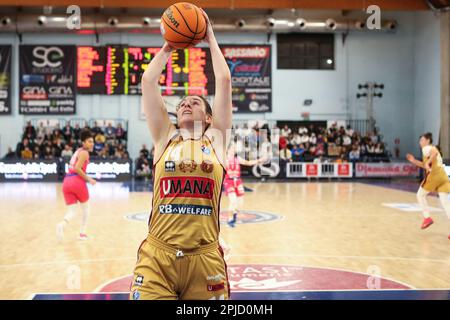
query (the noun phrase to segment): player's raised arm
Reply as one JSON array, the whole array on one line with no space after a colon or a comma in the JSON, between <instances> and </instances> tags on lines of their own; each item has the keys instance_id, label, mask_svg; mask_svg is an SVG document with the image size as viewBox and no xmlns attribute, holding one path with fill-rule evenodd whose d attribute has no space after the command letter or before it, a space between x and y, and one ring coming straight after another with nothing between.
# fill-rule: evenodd
<instances>
[{"instance_id":1,"label":"player's raised arm","mask_svg":"<svg viewBox=\"0 0 450 320\"><path fill-rule=\"evenodd\" d=\"M207 15L203 10L203 13L207 22L207 33L204 41L209 44L211 53L214 74L215 76L215 96L213 104L213 118L211 127L220 130L225 138L226 136L226 130L231 129L232 121L232 91L230 70L215 38L212 27Z\"/></svg>"},{"instance_id":2,"label":"player's raised arm","mask_svg":"<svg viewBox=\"0 0 450 320\"><path fill-rule=\"evenodd\" d=\"M171 128L174 127L170 120L161 95L159 85L159 80L162 72L171 54L172 49L166 42L160 51L154 57L146 69L141 79L142 93L142 105L152 137L154 141L155 148L157 152L161 145L166 143Z\"/></svg>"}]
</instances>

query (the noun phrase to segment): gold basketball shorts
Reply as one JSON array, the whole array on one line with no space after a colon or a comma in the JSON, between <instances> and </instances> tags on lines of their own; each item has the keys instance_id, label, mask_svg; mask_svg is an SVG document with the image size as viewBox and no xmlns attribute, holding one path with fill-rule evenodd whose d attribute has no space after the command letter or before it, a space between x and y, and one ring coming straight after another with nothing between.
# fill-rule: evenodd
<instances>
[{"instance_id":1,"label":"gold basketball shorts","mask_svg":"<svg viewBox=\"0 0 450 320\"><path fill-rule=\"evenodd\" d=\"M441 192L450 193L450 182L448 177L444 170L441 171L443 172L439 172L436 174L431 173L426 176L421 185L422 188L429 192Z\"/></svg>"},{"instance_id":2,"label":"gold basketball shorts","mask_svg":"<svg viewBox=\"0 0 450 320\"><path fill-rule=\"evenodd\" d=\"M138 258L133 277L130 293L130 299L135 300L228 300L230 296L226 265L221 247L217 242L192 250L180 250L159 240L149 234L147 239L142 243L138 251Z\"/></svg>"}]
</instances>

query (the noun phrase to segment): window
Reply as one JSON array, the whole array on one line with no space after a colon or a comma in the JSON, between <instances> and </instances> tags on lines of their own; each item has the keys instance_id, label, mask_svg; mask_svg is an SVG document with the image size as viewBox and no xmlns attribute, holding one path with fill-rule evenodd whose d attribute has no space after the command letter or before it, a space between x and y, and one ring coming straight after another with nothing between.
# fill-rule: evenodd
<instances>
[{"instance_id":1,"label":"window","mask_svg":"<svg viewBox=\"0 0 450 320\"><path fill-rule=\"evenodd\" d=\"M315 34L294 33L290 34L277 34L277 65L278 69L317 69L332 70L335 68L334 49L334 34Z\"/></svg>"}]
</instances>

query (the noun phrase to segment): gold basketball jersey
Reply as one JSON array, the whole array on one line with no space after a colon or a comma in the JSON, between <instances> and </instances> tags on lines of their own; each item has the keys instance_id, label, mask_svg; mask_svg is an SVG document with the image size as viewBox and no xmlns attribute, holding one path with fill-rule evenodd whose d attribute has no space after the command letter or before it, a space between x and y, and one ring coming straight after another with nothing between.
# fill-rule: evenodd
<instances>
[{"instance_id":1,"label":"gold basketball jersey","mask_svg":"<svg viewBox=\"0 0 450 320\"><path fill-rule=\"evenodd\" d=\"M152 211L149 221L149 233L163 242L181 249L193 249L218 241L220 225L219 218L221 191L225 170L218 160L210 142L206 136L196 140L192 139L184 140L178 135L170 141L161 157L154 166L154 182Z\"/></svg>"},{"instance_id":2,"label":"gold basketball jersey","mask_svg":"<svg viewBox=\"0 0 450 320\"><path fill-rule=\"evenodd\" d=\"M435 146L428 145L422 149L423 155L423 164L425 164L430 158L432 150L434 150L439 153L436 158L432 161L430 173L425 173L425 177L421 185L422 188L429 192L441 192L450 193L450 184L441 155Z\"/></svg>"},{"instance_id":3,"label":"gold basketball jersey","mask_svg":"<svg viewBox=\"0 0 450 320\"><path fill-rule=\"evenodd\" d=\"M442 171L445 175L445 167L440 153L435 146L430 145L426 146L422 149L423 159L423 164L425 164L429 159L433 150L437 153L437 157L433 160L431 165L432 171L431 173L434 174L442 173Z\"/></svg>"}]
</instances>

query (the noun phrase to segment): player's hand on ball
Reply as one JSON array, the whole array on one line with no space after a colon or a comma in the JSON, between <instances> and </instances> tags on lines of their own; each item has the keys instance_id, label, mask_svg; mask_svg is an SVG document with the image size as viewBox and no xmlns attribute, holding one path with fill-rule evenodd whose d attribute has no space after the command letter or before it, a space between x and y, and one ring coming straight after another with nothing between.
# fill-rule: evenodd
<instances>
[{"instance_id":1,"label":"player's hand on ball","mask_svg":"<svg viewBox=\"0 0 450 320\"><path fill-rule=\"evenodd\" d=\"M215 38L212 27L211 23L208 16L205 11L201 8L200 8L205 18L207 26L206 27L207 29L205 37L203 41L209 44Z\"/></svg>"},{"instance_id":2,"label":"player's hand on ball","mask_svg":"<svg viewBox=\"0 0 450 320\"><path fill-rule=\"evenodd\" d=\"M413 162L415 159L415 157L411 154L408 153L406 156L406 159L411 162Z\"/></svg>"}]
</instances>

